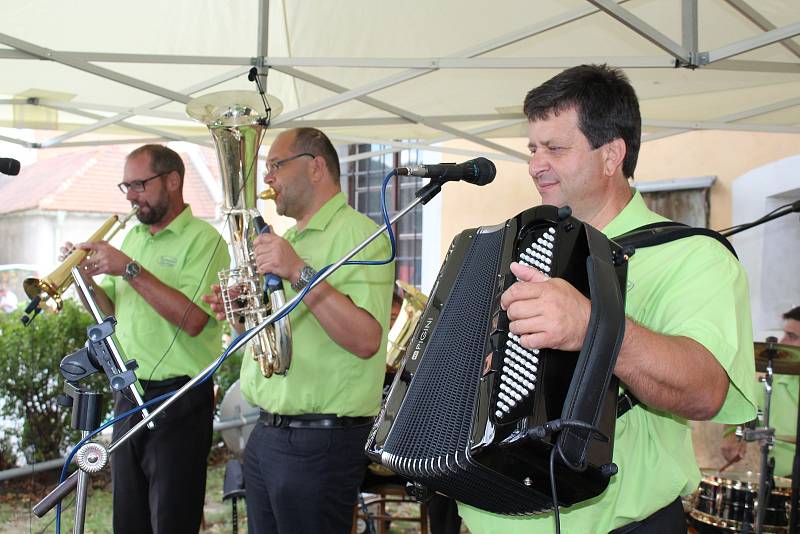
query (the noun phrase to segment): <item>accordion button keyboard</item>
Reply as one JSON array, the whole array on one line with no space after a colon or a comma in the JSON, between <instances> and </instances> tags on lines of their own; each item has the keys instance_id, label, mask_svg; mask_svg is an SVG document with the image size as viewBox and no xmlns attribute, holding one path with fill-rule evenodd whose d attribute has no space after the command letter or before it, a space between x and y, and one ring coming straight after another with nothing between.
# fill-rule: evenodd
<instances>
[{"instance_id":1,"label":"accordion button keyboard","mask_svg":"<svg viewBox=\"0 0 800 534\"><path fill-rule=\"evenodd\" d=\"M508 333L506 343L502 353L504 357L500 367L499 385L496 394L496 409L494 415L499 420L505 419L512 420L524 413L523 404L532 397L535 387L539 350L526 348L521 345L520 337L512 333ZM536 261L534 265L538 263L543 267L548 268L544 263ZM524 262L526 254L523 254L522 258Z\"/></svg>"}]
</instances>

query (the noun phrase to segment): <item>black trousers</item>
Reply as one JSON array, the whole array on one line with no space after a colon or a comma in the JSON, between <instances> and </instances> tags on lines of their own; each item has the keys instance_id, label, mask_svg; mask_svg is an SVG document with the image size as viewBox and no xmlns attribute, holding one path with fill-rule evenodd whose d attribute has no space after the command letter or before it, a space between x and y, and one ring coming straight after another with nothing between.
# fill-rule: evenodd
<instances>
[{"instance_id":1,"label":"black trousers","mask_svg":"<svg viewBox=\"0 0 800 534\"><path fill-rule=\"evenodd\" d=\"M686 534L687 530L687 523L682 503L680 497L670 504L641 521L636 522L614 530L610 534Z\"/></svg>"},{"instance_id":2,"label":"black trousers","mask_svg":"<svg viewBox=\"0 0 800 534\"><path fill-rule=\"evenodd\" d=\"M210 380L189 391L155 420L156 429L143 429L117 449L111 458L113 491L113 525L115 534L197 534L201 523L205 494L207 459L211 446L213 418L213 384ZM188 377L161 381L143 381L146 390L145 401L167 392L177 389L188 381ZM115 439L141 420L141 416L137 414L115 425L113 434ZM134 407L133 403L118 393L115 400L115 413L122 413Z\"/></svg>"},{"instance_id":3,"label":"black trousers","mask_svg":"<svg viewBox=\"0 0 800 534\"><path fill-rule=\"evenodd\" d=\"M431 534L459 534L461 525L461 519L458 513L458 509L456 501L450 498L437 493L432 497L428 503L428 514Z\"/></svg>"},{"instance_id":4,"label":"black trousers","mask_svg":"<svg viewBox=\"0 0 800 534\"><path fill-rule=\"evenodd\" d=\"M299 428L267 426L259 421L249 437L244 456L244 471L249 534L349 534L352 526L353 511L366 466L363 449L372 425L368 424L338 428Z\"/></svg>"}]
</instances>

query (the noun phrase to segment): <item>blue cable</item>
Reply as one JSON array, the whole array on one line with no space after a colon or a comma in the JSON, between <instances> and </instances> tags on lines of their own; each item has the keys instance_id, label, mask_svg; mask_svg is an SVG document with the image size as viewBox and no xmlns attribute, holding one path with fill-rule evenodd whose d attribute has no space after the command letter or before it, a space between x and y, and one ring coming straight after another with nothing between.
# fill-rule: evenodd
<instances>
[{"instance_id":1,"label":"blue cable","mask_svg":"<svg viewBox=\"0 0 800 534\"><path fill-rule=\"evenodd\" d=\"M65 480L68 467L78 450L88 441L97 434L118 421L140 412L143 409L160 402L174 395L174 391L159 396L113 418L108 420L77 443L68 456L62 469L59 480L59 484ZM385 228L389 237L391 248L391 253L389 258L385 260L361 261L347 261L341 265L384 265L392 262L396 257L396 242L386 206L386 188L390 179L396 175L396 170L392 170L384 177L381 188L381 209ZM272 319L271 324L285 317L303 300L315 281L334 264L330 264L320 269L306 286L300 292L301 297L294 304ZM236 336L217 360L217 362L193 388L203 383L214 374L229 355L230 349L243 337L251 331L247 330ZM56 506L56 534L60 534L61 501Z\"/></svg>"}]
</instances>

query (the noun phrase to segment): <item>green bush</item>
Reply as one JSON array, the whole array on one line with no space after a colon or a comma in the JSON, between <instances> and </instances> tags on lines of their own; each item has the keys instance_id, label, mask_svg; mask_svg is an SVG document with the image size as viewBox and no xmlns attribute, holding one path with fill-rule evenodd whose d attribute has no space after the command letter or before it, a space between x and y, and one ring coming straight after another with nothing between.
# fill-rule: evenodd
<instances>
[{"instance_id":1,"label":"green bush","mask_svg":"<svg viewBox=\"0 0 800 534\"><path fill-rule=\"evenodd\" d=\"M59 363L63 357L81 348L86 343L86 329L93 321L74 300L66 299L61 313L42 313L26 328L20 321L21 311L0 315L0 397L3 401L0 413L7 418L22 423L21 432L17 436L22 454L28 463L52 459L63 453L79 439L79 433L71 428L71 409L58 406L55 398L64 391L64 381L59 371ZM81 386L103 393L105 404L101 412L106 414L110 396L110 388L104 373L100 373L81 382Z\"/></svg>"},{"instance_id":2,"label":"green bush","mask_svg":"<svg viewBox=\"0 0 800 534\"><path fill-rule=\"evenodd\" d=\"M243 349L231 355L230 355L214 374L214 382L220 389L220 398L217 400L221 401L221 397L225 394L233 383L239 379L241 366ZM227 349L232 340L230 334L223 335L223 343L222 350ZM231 328L225 323L226 332Z\"/></svg>"}]
</instances>

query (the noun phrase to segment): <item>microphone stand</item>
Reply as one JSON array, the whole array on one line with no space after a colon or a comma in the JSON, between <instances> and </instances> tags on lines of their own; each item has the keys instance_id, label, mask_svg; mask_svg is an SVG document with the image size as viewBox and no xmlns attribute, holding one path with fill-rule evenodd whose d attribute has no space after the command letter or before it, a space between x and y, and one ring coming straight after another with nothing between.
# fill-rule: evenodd
<instances>
[{"instance_id":1,"label":"microphone stand","mask_svg":"<svg viewBox=\"0 0 800 534\"><path fill-rule=\"evenodd\" d=\"M111 454L153 419L184 395L187 391L206 378L207 374L212 371L219 363L215 360L167 399L108 447L107 452ZM78 483L78 478L76 474L83 471L79 470L73 473L33 507L33 513L38 517L42 517L72 491ZM232 353L240 349L264 328L273 322L287 310L296 305L305 294L301 292L244 335L236 342L228 348L226 352ZM308 291L314 288L362 250L370 243L389 228L384 225L323 272L319 273L317 278L309 285ZM398 213L389 221L391 225L404 216L420 203L425 204L441 191L444 180L432 179L428 184L415 193L416 198L408 206Z\"/></svg>"},{"instance_id":2,"label":"microphone stand","mask_svg":"<svg viewBox=\"0 0 800 534\"><path fill-rule=\"evenodd\" d=\"M772 440L772 436L768 435L761 445L761 470L758 495L758 508L756 518L756 530L757 534L761 533L766 510L767 489L765 482L769 482L771 487L775 485L772 476L772 462L767 461L768 453ZM798 505L800 501L800 458L798 454L797 446L800 441L800 407L798 407L798 414L794 456L793 461L790 506L790 515L788 529L788 534L797 534L798 520ZM720 232L726 238L741 232L792 213L800 212L800 200L778 208L771 213L749 223L741 224ZM764 385L767 389L765 417L765 426L768 427L768 416L772 379L772 362L774 350L769 348L767 374L768 385ZM765 471L770 470L770 476L768 480ZM767 340L774 343L774 338Z\"/></svg>"},{"instance_id":3,"label":"microphone stand","mask_svg":"<svg viewBox=\"0 0 800 534\"><path fill-rule=\"evenodd\" d=\"M102 416L100 412L102 396L98 393L78 386L81 380L104 369L113 390L120 391L128 387L141 406L143 402L134 385L136 377L132 369L127 368L112 337L116 322L113 317L103 318L91 293L77 267L72 267L72 275L81 297L97 323L87 328L87 341L84 347L64 357L60 362L59 370L65 381L63 395L59 395L57 401L60 406L72 408L71 427L81 431L82 440L99 427ZM73 486L77 485L73 534L83 534L90 473L100 471L107 461L107 453L101 444L88 442L81 447L77 455L77 462L80 467L75 473Z\"/></svg>"},{"instance_id":4,"label":"microphone stand","mask_svg":"<svg viewBox=\"0 0 800 534\"><path fill-rule=\"evenodd\" d=\"M773 213L751 222L735 226L726 230L718 232L725 237L729 237L736 234L778 218L782 217L791 213L800 212L800 200L799 200L791 204L786 205L778 209Z\"/></svg>"},{"instance_id":5,"label":"microphone stand","mask_svg":"<svg viewBox=\"0 0 800 534\"><path fill-rule=\"evenodd\" d=\"M107 360L103 362L103 367L110 378L112 389L119 391L127 386L137 405L141 407L145 403L134 384L136 380L134 373L137 365L135 361L125 362L113 338L109 336L106 337L108 350L113 358L113 362ZM98 325L102 324L106 319L102 315L93 297L93 292L86 283L79 269L76 265L71 270L74 281L79 293L89 309L92 316ZM142 408L141 412L144 419L149 413L147 408ZM148 428L155 428L154 423L150 422Z\"/></svg>"},{"instance_id":6,"label":"microphone stand","mask_svg":"<svg viewBox=\"0 0 800 534\"><path fill-rule=\"evenodd\" d=\"M769 460L769 452L773 447L774 440L773 436L774 432L770 427L770 414L773 377L773 359L776 354L775 349L769 349L767 353L768 359L764 384L765 392L764 421L764 429L760 431L760 470L755 519L755 534L762 534L763 530L766 511L768 507L768 500L774 486L774 480L773 475L774 463ZM753 433L759 433L758 429Z\"/></svg>"}]
</instances>

